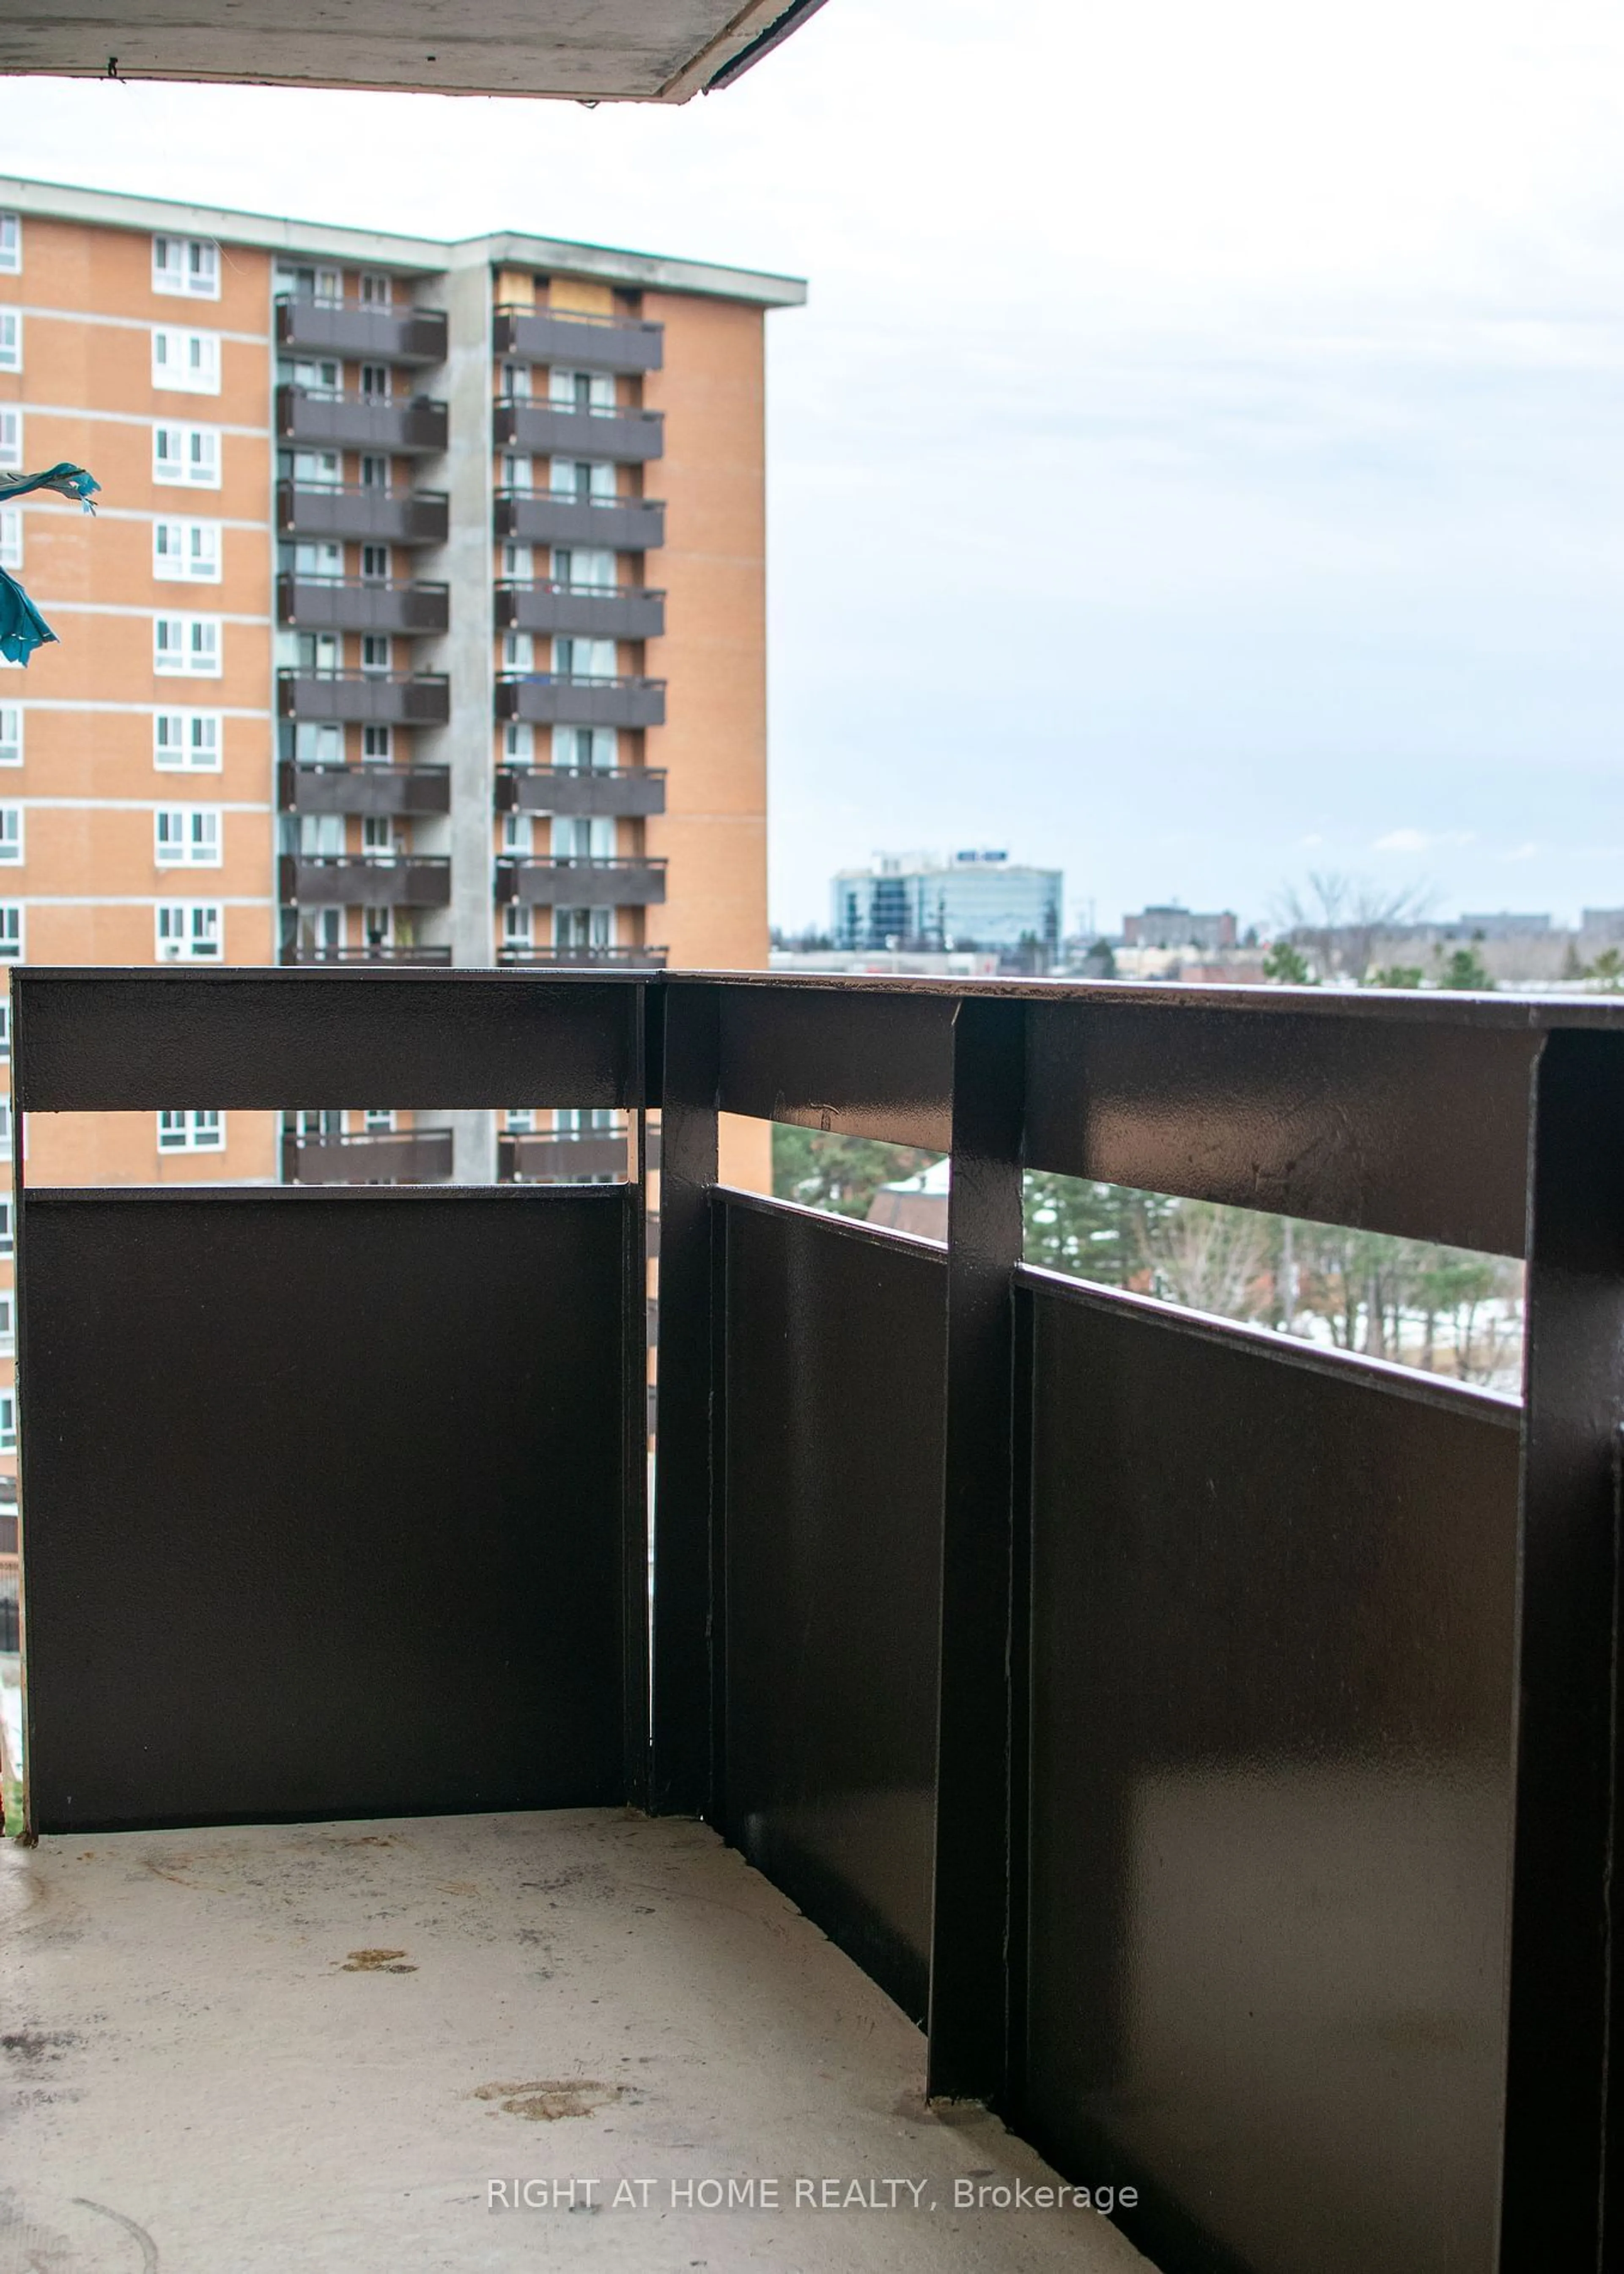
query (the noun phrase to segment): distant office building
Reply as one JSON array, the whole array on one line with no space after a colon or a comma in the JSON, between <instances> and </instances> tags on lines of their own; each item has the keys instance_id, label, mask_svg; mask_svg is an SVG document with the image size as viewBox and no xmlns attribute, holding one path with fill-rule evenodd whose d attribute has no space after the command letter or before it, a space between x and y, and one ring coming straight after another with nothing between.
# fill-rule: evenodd
<instances>
[{"instance_id":1,"label":"distant office building","mask_svg":"<svg viewBox=\"0 0 1624 2274\"><path fill-rule=\"evenodd\" d=\"M945 860L925 855L879 855L868 868L840 871L833 880L831 930L837 947L846 950L914 946L946 951L973 947L1012 951L1034 945L1050 958L1058 951L1064 872L1012 863L1002 849L957 852Z\"/></svg>"},{"instance_id":2,"label":"distant office building","mask_svg":"<svg viewBox=\"0 0 1624 2274\"><path fill-rule=\"evenodd\" d=\"M1548 913L1525 913L1500 911L1489 913L1463 913L1454 930L1459 930L1484 941L1520 939L1545 937L1551 932L1552 918Z\"/></svg>"},{"instance_id":3,"label":"distant office building","mask_svg":"<svg viewBox=\"0 0 1624 2274\"><path fill-rule=\"evenodd\" d=\"M1238 922L1233 912L1194 913L1177 904L1153 905L1138 913L1124 917L1124 941L1128 947L1225 949L1237 945Z\"/></svg>"}]
</instances>

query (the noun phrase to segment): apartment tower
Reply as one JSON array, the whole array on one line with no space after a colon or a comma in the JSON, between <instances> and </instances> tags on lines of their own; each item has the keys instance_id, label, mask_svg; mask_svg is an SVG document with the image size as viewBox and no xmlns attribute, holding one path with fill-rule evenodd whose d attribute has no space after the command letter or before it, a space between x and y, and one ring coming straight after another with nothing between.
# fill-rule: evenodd
<instances>
[{"instance_id":1,"label":"apartment tower","mask_svg":"<svg viewBox=\"0 0 1624 2274\"><path fill-rule=\"evenodd\" d=\"M64 964L758 966L765 962L763 315L805 298L799 281L514 234L447 244L0 178L0 469L83 463L102 485L94 521L49 495L0 509L0 561L21 576L61 642L0 676L0 960ZM26 1173L36 1183L491 1180L613 1171L618 1133L515 1101L500 1113L412 1114L359 1100L352 1111L214 1114L179 1100L172 1113L34 1123ZM0 1283L0 1595L15 1542L11 1293ZM736 1138L735 1172L754 1181L765 1163Z\"/></svg>"}]
</instances>

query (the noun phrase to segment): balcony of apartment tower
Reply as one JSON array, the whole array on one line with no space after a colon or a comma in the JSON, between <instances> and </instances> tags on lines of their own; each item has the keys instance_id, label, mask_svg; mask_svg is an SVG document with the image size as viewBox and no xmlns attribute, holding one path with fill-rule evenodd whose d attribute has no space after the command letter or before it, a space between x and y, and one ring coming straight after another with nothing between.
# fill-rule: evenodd
<instances>
[{"instance_id":1,"label":"balcony of apartment tower","mask_svg":"<svg viewBox=\"0 0 1624 2274\"><path fill-rule=\"evenodd\" d=\"M422 1185L447 1182L453 1171L453 1133L449 1127L432 1126L388 1110L355 1112L329 1109L283 1113L280 1145L282 1182L290 1185Z\"/></svg>"}]
</instances>

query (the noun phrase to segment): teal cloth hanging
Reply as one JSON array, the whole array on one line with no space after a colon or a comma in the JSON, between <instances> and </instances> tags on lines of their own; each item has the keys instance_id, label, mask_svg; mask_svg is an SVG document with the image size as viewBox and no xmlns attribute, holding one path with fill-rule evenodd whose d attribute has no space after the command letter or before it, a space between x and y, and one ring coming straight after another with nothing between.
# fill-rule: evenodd
<instances>
[{"instance_id":1,"label":"teal cloth hanging","mask_svg":"<svg viewBox=\"0 0 1624 2274\"><path fill-rule=\"evenodd\" d=\"M57 640L21 584L5 570L0 568L0 656L26 666L33 651L42 644ZM37 490L49 489L68 499L79 501L85 512L94 513L93 495L101 486L86 471L64 461L43 471L29 474L0 475L0 504Z\"/></svg>"}]
</instances>

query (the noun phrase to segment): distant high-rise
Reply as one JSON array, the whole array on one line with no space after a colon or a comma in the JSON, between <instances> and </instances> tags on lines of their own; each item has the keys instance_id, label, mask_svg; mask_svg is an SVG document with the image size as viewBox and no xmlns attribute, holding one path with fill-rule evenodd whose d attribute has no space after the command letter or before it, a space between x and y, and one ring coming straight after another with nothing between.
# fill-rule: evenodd
<instances>
[{"instance_id":1,"label":"distant high-rise","mask_svg":"<svg viewBox=\"0 0 1624 2274\"><path fill-rule=\"evenodd\" d=\"M1046 958L1056 953L1060 937L1064 872L1011 862L1003 850L971 850L942 859L924 855L880 855L867 868L841 870L832 881L831 929L836 947L848 949L883 948L888 945L934 948L981 947L1012 952L1032 948Z\"/></svg>"}]
</instances>

